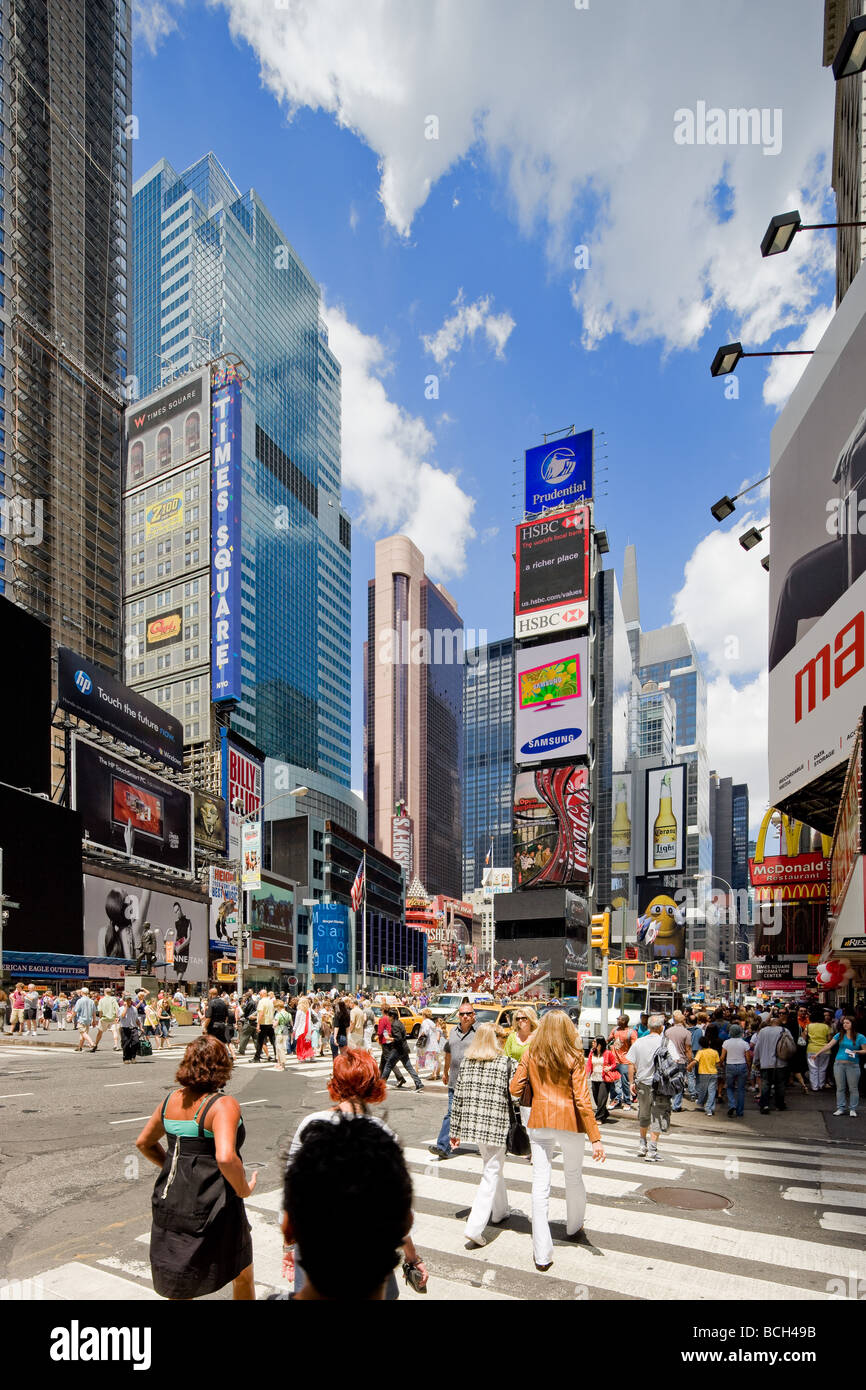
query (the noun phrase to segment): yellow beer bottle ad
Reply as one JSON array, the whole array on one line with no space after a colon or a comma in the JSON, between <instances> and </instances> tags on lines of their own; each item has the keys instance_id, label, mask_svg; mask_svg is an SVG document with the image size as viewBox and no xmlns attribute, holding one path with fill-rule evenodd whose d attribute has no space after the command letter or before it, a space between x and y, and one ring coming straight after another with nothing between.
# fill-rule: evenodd
<instances>
[{"instance_id":1,"label":"yellow beer bottle ad","mask_svg":"<svg viewBox=\"0 0 866 1390\"><path fill-rule=\"evenodd\" d=\"M611 870L617 872L628 872L630 865L631 833L631 824L628 813L625 784L620 783L617 793L617 801L611 836Z\"/></svg>"},{"instance_id":2,"label":"yellow beer bottle ad","mask_svg":"<svg viewBox=\"0 0 866 1390\"><path fill-rule=\"evenodd\" d=\"M653 828L653 869L669 869L676 867L677 855L678 825L672 810L670 776L666 772L661 781L659 809Z\"/></svg>"}]
</instances>

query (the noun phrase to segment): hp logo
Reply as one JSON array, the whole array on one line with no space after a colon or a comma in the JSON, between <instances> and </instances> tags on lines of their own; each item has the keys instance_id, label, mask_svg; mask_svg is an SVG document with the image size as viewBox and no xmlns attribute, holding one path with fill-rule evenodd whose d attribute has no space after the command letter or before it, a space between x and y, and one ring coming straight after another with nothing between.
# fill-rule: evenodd
<instances>
[{"instance_id":1,"label":"hp logo","mask_svg":"<svg viewBox=\"0 0 866 1390\"><path fill-rule=\"evenodd\" d=\"M546 457L541 468L541 473L544 480L551 485L557 485L565 482L570 478L576 467L576 459L572 449L565 447L559 446Z\"/></svg>"},{"instance_id":2,"label":"hp logo","mask_svg":"<svg viewBox=\"0 0 866 1390\"><path fill-rule=\"evenodd\" d=\"M74 679L76 686L82 694L86 695L92 690L92 681L85 671L80 669L76 673Z\"/></svg>"}]
</instances>

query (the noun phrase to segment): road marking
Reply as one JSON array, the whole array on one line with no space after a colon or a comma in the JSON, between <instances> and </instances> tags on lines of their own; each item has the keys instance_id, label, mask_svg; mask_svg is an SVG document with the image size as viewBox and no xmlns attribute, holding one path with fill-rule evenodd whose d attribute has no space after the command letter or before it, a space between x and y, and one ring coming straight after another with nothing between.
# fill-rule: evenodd
<instances>
[{"instance_id":1,"label":"road marking","mask_svg":"<svg viewBox=\"0 0 866 1390\"><path fill-rule=\"evenodd\" d=\"M267 1098L263 1099L250 1100L244 1099L240 1102L243 1108L253 1105L266 1103L270 1103Z\"/></svg>"},{"instance_id":2,"label":"road marking","mask_svg":"<svg viewBox=\"0 0 866 1390\"><path fill-rule=\"evenodd\" d=\"M4 1095L0 1095L0 1100L10 1098L20 1098L32 1096L36 1093L8 1093Z\"/></svg>"},{"instance_id":3,"label":"road marking","mask_svg":"<svg viewBox=\"0 0 866 1390\"><path fill-rule=\"evenodd\" d=\"M150 1114L137 1117L132 1117L128 1119L120 1120L109 1122L110 1126L119 1125L150 1119Z\"/></svg>"},{"instance_id":4,"label":"road marking","mask_svg":"<svg viewBox=\"0 0 866 1390\"><path fill-rule=\"evenodd\" d=\"M158 1296L153 1289L95 1267L73 1261L33 1277L47 1296L67 1301L156 1300Z\"/></svg>"},{"instance_id":5,"label":"road marking","mask_svg":"<svg viewBox=\"0 0 866 1390\"><path fill-rule=\"evenodd\" d=\"M425 1155L423 1150L407 1148L403 1151L407 1162L424 1165L425 1175L438 1181L439 1177L446 1177L450 1171L465 1172L480 1180L481 1173L480 1157L459 1154L441 1164L431 1155ZM640 1189L640 1183L624 1182L608 1176L594 1167L592 1172L584 1173L584 1180L588 1191L613 1197L632 1195ZM533 1172L531 1165L518 1163L507 1159L505 1163L505 1179L514 1182L531 1183ZM552 1188L564 1191L564 1174L562 1181L552 1180ZM473 1184L462 1184L470 1198L474 1192ZM667 1170L674 1177L682 1176L682 1169ZM649 1178L650 1174L644 1169L641 1175ZM657 1167L652 1177L659 1175Z\"/></svg>"},{"instance_id":6,"label":"road marking","mask_svg":"<svg viewBox=\"0 0 866 1390\"><path fill-rule=\"evenodd\" d=\"M736 1174L772 1178L809 1181L824 1180L833 1183L841 1182L866 1183L866 1172L860 1174L846 1171L825 1170L812 1166L799 1169L794 1167L742 1160L735 1154L712 1157L683 1156L680 1161L692 1167L721 1172L728 1166L732 1177Z\"/></svg>"},{"instance_id":7,"label":"road marking","mask_svg":"<svg viewBox=\"0 0 866 1390\"><path fill-rule=\"evenodd\" d=\"M140 1082L116 1083L104 1083L105 1088L116 1088L134 1086L138 1086L148 1084L144 1081L138 1081Z\"/></svg>"},{"instance_id":8,"label":"road marking","mask_svg":"<svg viewBox=\"0 0 866 1390\"><path fill-rule=\"evenodd\" d=\"M816 1205L838 1206L858 1208L866 1208L866 1194L842 1189L821 1188L786 1188L782 1194L784 1200L810 1203Z\"/></svg>"},{"instance_id":9,"label":"road marking","mask_svg":"<svg viewBox=\"0 0 866 1390\"><path fill-rule=\"evenodd\" d=\"M859 1234L866 1235L866 1217L854 1215L846 1215L835 1212L827 1212L821 1218L819 1223L822 1229L850 1234ZM844 1263L843 1254L840 1250L840 1263Z\"/></svg>"},{"instance_id":10,"label":"road marking","mask_svg":"<svg viewBox=\"0 0 866 1390\"><path fill-rule=\"evenodd\" d=\"M601 1178L609 1173L640 1177L644 1182L657 1179L676 1181L684 1176L685 1170L684 1166L649 1165L636 1157L631 1161L621 1160L609 1154L604 1165L596 1164L587 1152L584 1162L584 1173L590 1173ZM458 1171L469 1171L479 1175L478 1156L458 1155L442 1162L441 1172L458 1164ZM514 1180L531 1182L532 1164L506 1159L506 1175ZM427 1166L434 1165L439 1168L438 1160L423 1149L407 1148L403 1151L407 1160ZM563 1172L561 1157L557 1157L552 1166L555 1172Z\"/></svg>"}]
</instances>

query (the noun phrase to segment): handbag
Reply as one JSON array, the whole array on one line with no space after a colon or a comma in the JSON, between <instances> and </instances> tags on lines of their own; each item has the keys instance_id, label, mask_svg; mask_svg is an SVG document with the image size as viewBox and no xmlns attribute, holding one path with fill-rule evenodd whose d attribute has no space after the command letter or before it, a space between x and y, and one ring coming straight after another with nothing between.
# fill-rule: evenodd
<instances>
[{"instance_id":1,"label":"handbag","mask_svg":"<svg viewBox=\"0 0 866 1390\"><path fill-rule=\"evenodd\" d=\"M144 1057L148 1057L152 1056L152 1044L149 1037L143 1035L139 1040L139 1056Z\"/></svg>"},{"instance_id":2,"label":"handbag","mask_svg":"<svg viewBox=\"0 0 866 1390\"><path fill-rule=\"evenodd\" d=\"M508 1128L506 1142L506 1152L515 1156L524 1157L528 1156L531 1150L528 1132L523 1123L519 1108L511 1094L509 1086L510 1078L510 1072L506 1082L506 1090L511 1116L511 1122Z\"/></svg>"}]
</instances>

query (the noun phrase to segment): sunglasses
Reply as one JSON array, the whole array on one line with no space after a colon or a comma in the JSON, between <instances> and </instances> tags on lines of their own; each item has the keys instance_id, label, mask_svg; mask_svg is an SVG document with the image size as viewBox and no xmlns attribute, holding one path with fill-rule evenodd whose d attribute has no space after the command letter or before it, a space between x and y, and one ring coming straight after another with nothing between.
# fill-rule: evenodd
<instances>
[{"instance_id":1,"label":"sunglasses","mask_svg":"<svg viewBox=\"0 0 866 1390\"><path fill-rule=\"evenodd\" d=\"M527 1016L523 1015L515 1015L515 1021L518 1022L524 1021L528 1021Z\"/></svg>"},{"instance_id":2,"label":"sunglasses","mask_svg":"<svg viewBox=\"0 0 866 1390\"><path fill-rule=\"evenodd\" d=\"M474 1017L474 1010L470 1011L460 1012L457 1017Z\"/></svg>"}]
</instances>

